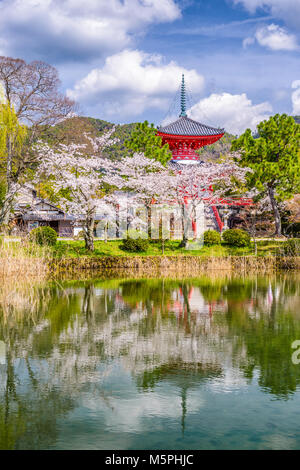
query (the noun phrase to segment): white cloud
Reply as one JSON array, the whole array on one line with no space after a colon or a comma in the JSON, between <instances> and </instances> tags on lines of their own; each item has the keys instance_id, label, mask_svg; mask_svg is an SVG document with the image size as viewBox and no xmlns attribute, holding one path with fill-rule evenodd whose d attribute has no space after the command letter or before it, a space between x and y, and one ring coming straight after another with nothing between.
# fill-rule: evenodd
<instances>
[{"instance_id":1,"label":"white cloud","mask_svg":"<svg viewBox=\"0 0 300 470\"><path fill-rule=\"evenodd\" d=\"M289 50L291 51L300 49L297 42L297 37L293 34L287 32L285 28L283 28L278 25L271 23L273 24L263 26L257 29L254 37L248 37L243 40L243 47L246 48L254 44L256 40L259 45L266 47L272 50Z\"/></svg>"},{"instance_id":2,"label":"white cloud","mask_svg":"<svg viewBox=\"0 0 300 470\"><path fill-rule=\"evenodd\" d=\"M142 33L146 26L152 23L167 22L180 18L181 12L174 0L33 0L1 0L0 5L0 42L6 40L6 53L25 55L35 54L48 57L52 55L57 59L64 60L85 60L91 57L99 57L105 52L111 52L119 50L131 44L133 33Z\"/></svg>"},{"instance_id":3,"label":"white cloud","mask_svg":"<svg viewBox=\"0 0 300 470\"><path fill-rule=\"evenodd\" d=\"M300 80L297 80L292 83L292 88L296 91L293 91L292 95L293 113L295 115L299 115L300 113Z\"/></svg>"},{"instance_id":4,"label":"white cloud","mask_svg":"<svg viewBox=\"0 0 300 470\"><path fill-rule=\"evenodd\" d=\"M248 37L244 39L243 42L243 47L246 48L251 45L255 43L255 38L251 37Z\"/></svg>"},{"instance_id":5,"label":"white cloud","mask_svg":"<svg viewBox=\"0 0 300 470\"><path fill-rule=\"evenodd\" d=\"M294 34L288 33L286 29L272 23L272 24L263 26L257 29L254 37L248 37L244 39L243 43L243 47L246 48L253 44L257 41L259 45L266 47L272 50L285 50L289 51L298 50L299 48L297 41L297 38Z\"/></svg>"},{"instance_id":6,"label":"white cloud","mask_svg":"<svg viewBox=\"0 0 300 470\"><path fill-rule=\"evenodd\" d=\"M264 102L256 105L249 99L245 93L238 95L233 95L229 93L224 93L220 94L212 94L207 98L201 100L189 110L188 115L193 119L215 126L224 127L226 131L235 134L241 134L247 128L254 130L259 122L269 117L272 111L272 107L270 103Z\"/></svg>"},{"instance_id":7,"label":"white cloud","mask_svg":"<svg viewBox=\"0 0 300 470\"><path fill-rule=\"evenodd\" d=\"M291 26L296 28L300 26L300 0L232 0L234 4L242 4L246 9L252 13L259 9L263 9L269 11L275 17L281 19Z\"/></svg>"},{"instance_id":8,"label":"white cloud","mask_svg":"<svg viewBox=\"0 0 300 470\"><path fill-rule=\"evenodd\" d=\"M283 28L275 24L270 25L261 27L256 31L255 38L259 44L273 50L294 50L298 49L297 39L295 35L289 33Z\"/></svg>"},{"instance_id":9,"label":"white cloud","mask_svg":"<svg viewBox=\"0 0 300 470\"><path fill-rule=\"evenodd\" d=\"M122 117L139 115L146 109L152 108L165 109L169 106L170 98L178 89L182 73L185 73L186 79L194 93L202 91L205 79L194 70L188 70L181 67L175 62L164 63L163 58L159 55L153 55L137 50L126 50L106 58L104 67L94 69L84 78L76 83L73 89L67 91L68 96L88 107L97 107L98 111L101 110L101 115Z\"/></svg>"}]
</instances>

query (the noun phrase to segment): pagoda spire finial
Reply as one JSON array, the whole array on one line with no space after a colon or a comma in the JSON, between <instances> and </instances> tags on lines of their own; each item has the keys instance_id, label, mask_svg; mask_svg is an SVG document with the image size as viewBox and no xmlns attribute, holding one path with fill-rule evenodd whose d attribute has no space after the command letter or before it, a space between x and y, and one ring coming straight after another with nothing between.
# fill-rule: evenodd
<instances>
[{"instance_id":1,"label":"pagoda spire finial","mask_svg":"<svg viewBox=\"0 0 300 470\"><path fill-rule=\"evenodd\" d=\"M184 74L182 74L181 92L181 110L180 117L185 117L187 116L186 111L186 100L185 85Z\"/></svg>"}]
</instances>

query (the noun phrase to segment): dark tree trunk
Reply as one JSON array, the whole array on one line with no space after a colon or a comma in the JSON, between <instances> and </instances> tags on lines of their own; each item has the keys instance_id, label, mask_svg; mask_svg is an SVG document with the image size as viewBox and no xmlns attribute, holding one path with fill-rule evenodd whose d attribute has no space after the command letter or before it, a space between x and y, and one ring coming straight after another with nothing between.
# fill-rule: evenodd
<instances>
[{"instance_id":1,"label":"dark tree trunk","mask_svg":"<svg viewBox=\"0 0 300 470\"><path fill-rule=\"evenodd\" d=\"M148 239L151 240L151 216L152 218L151 209L151 204L149 204L146 206L147 214L147 227Z\"/></svg>"},{"instance_id":2,"label":"dark tree trunk","mask_svg":"<svg viewBox=\"0 0 300 470\"><path fill-rule=\"evenodd\" d=\"M120 237L120 207L118 204L116 207L116 238L119 239Z\"/></svg>"},{"instance_id":3,"label":"dark tree trunk","mask_svg":"<svg viewBox=\"0 0 300 470\"><path fill-rule=\"evenodd\" d=\"M85 247L86 249L90 251L94 251L94 218L92 217L88 217L88 218L86 221L86 226L84 231Z\"/></svg>"},{"instance_id":4,"label":"dark tree trunk","mask_svg":"<svg viewBox=\"0 0 300 470\"><path fill-rule=\"evenodd\" d=\"M272 208L274 216L275 226L275 236L281 236L281 218L278 207L278 204L275 198L274 192L274 188L269 186L268 188L268 192Z\"/></svg>"},{"instance_id":5,"label":"dark tree trunk","mask_svg":"<svg viewBox=\"0 0 300 470\"><path fill-rule=\"evenodd\" d=\"M185 204L182 204L182 235L182 240L179 246L183 248L186 248L188 243L187 230L187 223L185 211Z\"/></svg>"}]
</instances>

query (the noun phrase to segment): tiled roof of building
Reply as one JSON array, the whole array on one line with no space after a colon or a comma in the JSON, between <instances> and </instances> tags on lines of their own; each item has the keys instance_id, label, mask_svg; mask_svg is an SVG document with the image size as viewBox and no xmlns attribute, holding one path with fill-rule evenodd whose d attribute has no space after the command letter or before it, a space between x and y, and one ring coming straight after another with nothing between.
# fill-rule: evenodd
<instances>
[{"instance_id":1,"label":"tiled roof of building","mask_svg":"<svg viewBox=\"0 0 300 470\"><path fill-rule=\"evenodd\" d=\"M201 136L207 136L218 135L224 133L224 129L210 127L203 124L199 122L193 120L185 116L181 116L178 120L165 126L158 128L158 132L171 135L178 135Z\"/></svg>"},{"instance_id":2,"label":"tiled roof of building","mask_svg":"<svg viewBox=\"0 0 300 470\"><path fill-rule=\"evenodd\" d=\"M76 218L74 216L67 214L50 214L52 213L46 214L42 214L35 212L28 212L22 215L22 219L25 221L61 221L59 220L74 221Z\"/></svg>"}]
</instances>

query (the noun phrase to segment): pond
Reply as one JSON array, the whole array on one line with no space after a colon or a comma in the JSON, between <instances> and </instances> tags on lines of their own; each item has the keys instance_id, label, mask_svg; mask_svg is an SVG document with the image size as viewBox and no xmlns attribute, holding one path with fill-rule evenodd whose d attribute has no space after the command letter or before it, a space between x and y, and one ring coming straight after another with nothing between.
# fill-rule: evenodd
<instances>
[{"instance_id":1,"label":"pond","mask_svg":"<svg viewBox=\"0 0 300 470\"><path fill-rule=\"evenodd\" d=\"M296 349L292 347L293 342L300 339L300 275L282 275L274 276L208 276L191 279L155 279L105 278L82 281L53 281L40 285L6 287L7 291L0 293L0 449L300 449L300 366Z\"/></svg>"}]
</instances>

